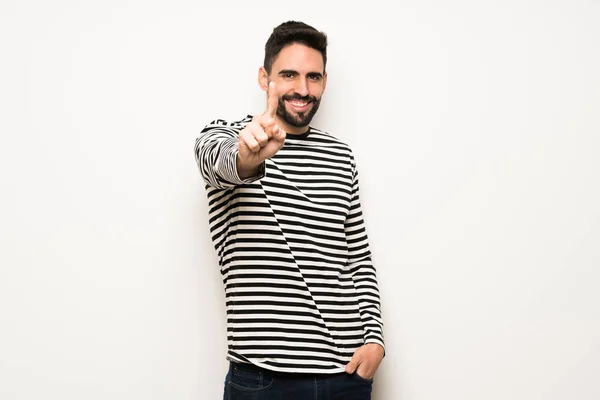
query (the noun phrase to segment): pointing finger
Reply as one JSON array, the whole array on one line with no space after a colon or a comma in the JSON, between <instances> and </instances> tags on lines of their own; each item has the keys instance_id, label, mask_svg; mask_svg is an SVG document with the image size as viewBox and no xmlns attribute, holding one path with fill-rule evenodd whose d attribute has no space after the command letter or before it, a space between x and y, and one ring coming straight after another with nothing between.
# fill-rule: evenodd
<instances>
[{"instance_id":1,"label":"pointing finger","mask_svg":"<svg viewBox=\"0 0 600 400\"><path fill-rule=\"evenodd\" d=\"M273 80L269 84L268 92L267 109L263 115L275 118L275 116L278 104L278 98L276 90L276 84Z\"/></svg>"}]
</instances>

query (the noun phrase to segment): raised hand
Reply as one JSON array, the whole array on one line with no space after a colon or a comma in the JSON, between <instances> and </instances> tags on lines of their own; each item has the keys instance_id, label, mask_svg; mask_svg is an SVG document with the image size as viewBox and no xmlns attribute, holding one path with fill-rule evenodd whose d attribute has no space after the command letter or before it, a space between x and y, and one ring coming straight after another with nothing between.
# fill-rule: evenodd
<instances>
[{"instance_id":1,"label":"raised hand","mask_svg":"<svg viewBox=\"0 0 600 400\"><path fill-rule=\"evenodd\" d=\"M276 89L276 85L273 81L269 83L267 107L266 111L262 114L255 116L252 121L245 126L239 134L237 165L238 175L243 179L247 178L256 174L260 165L266 160L275 155L284 145L286 134L276 123L275 116L278 104L278 99Z\"/></svg>"}]
</instances>

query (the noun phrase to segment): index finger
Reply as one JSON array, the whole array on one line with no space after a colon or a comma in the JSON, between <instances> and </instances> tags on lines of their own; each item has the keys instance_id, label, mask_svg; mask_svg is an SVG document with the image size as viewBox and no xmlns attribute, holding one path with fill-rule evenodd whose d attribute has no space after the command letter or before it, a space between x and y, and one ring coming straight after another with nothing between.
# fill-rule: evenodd
<instances>
[{"instance_id":1,"label":"index finger","mask_svg":"<svg viewBox=\"0 0 600 400\"><path fill-rule=\"evenodd\" d=\"M269 83L268 92L267 109L263 115L275 118L275 114L277 109L278 103L278 97L276 91L276 84L273 80Z\"/></svg>"}]
</instances>

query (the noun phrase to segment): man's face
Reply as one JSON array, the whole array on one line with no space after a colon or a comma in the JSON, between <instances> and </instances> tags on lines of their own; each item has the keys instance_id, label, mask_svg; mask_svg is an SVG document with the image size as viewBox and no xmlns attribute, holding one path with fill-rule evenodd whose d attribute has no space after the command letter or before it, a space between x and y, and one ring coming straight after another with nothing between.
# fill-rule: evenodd
<instances>
[{"instance_id":1,"label":"man's face","mask_svg":"<svg viewBox=\"0 0 600 400\"><path fill-rule=\"evenodd\" d=\"M268 77L268 81L275 80L278 94L278 107L276 113L279 118L288 125L287 129L291 133L308 126L318 109L322 95L325 89L327 76L324 72L323 57L319 51L301 44L294 43L283 48L275 59L271 69L271 73Z\"/></svg>"}]
</instances>

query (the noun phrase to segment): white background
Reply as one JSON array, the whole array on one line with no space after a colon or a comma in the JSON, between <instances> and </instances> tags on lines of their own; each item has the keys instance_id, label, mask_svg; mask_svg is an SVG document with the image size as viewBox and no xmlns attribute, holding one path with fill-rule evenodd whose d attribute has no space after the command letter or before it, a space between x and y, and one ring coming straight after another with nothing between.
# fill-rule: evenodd
<instances>
[{"instance_id":1,"label":"white background","mask_svg":"<svg viewBox=\"0 0 600 400\"><path fill-rule=\"evenodd\" d=\"M600 3L596 1L448 1L438 0L346 2L246 2L203 5L201 1L3 1L0 5L0 178L0 399L5 400L220 399L226 366L224 294L208 230L206 196L193 156L193 142L204 125L214 118L237 119L264 109L265 98L256 81L265 42L274 26L288 19L301 19L329 35L328 88L314 125L348 141L357 155L365 217L380 281L388 353L375 380L374 400L600 399L600 350Z\"/></svg>"}]
</instances>

